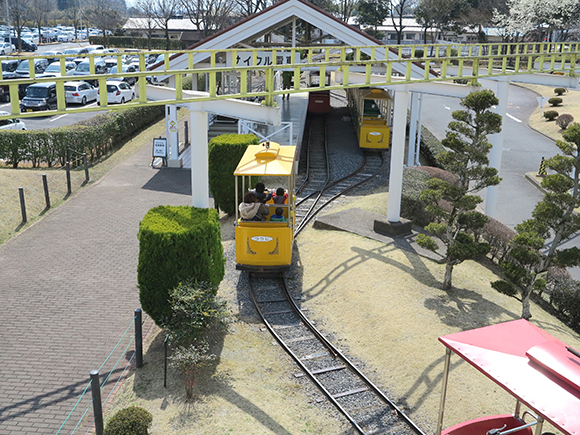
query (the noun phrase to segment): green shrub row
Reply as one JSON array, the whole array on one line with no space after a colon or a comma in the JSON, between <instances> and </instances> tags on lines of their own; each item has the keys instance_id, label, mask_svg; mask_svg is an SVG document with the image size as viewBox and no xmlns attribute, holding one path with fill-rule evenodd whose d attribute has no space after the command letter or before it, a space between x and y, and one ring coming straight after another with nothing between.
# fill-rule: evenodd
<instances>
[{"instance_id":1,"label":"green shrub row","mask_svg":"<svg viewBox=\"0 0 580 435\"><path fill-rule=\"evenodd\" d=\"M234 214L237 206L235 199L235 178L233 174L248 145L259 143L258 138L252 134L243 135L233 134L224 134L214 138L208 143L208 153L209 189L217 207L226 213L230 214ZM252 177L252 182L259 182L258 177ZM242 189L241 184L237 188Z\"/></svg>"},{"instance_id":2,"label":"green shrub row","mask_svg":"<svg viewBox=\"0 0 580 435\"><path fill-rule=\"evenodd\" d=\"M161 206L150 209L141 222L138 235L139 242L138 277L141 307L159 326L163 326L172 313L168 293L182 282L189 279L198 282L206 281L216 286L221 282L225 272L225 262L221 240L220 224L217 211L213 209L202 209L186 206Z\"/></svg>"},{"instance_id":3,"label":"green shrub row","mask_svg":"<svg viewBox=\"0 0 580 435\"><path fill-rule=\"evenodd\" d=\"M69 126L45 130L20 131L12 130L0 130L0 158L16 168L20 162L29 161L35 167L45 164L49 167L66 164L67 146L75 152L87 154L91 161L104 155L111 150L119 148L124 142L133 137L136 132L158 121L164 117L164 106L151 106L149 107L137 107L121 111L109 112Z\"/></svg>"},{"instance_id":4,"label":"green shrub row","mask_svg":"<svg viewBox=\"0 0 580 435\"><path fill-rule=\"evenodd\" d=\"M148 44L148 38L138 37L114 36L90 36L89 40L91 44L108 46L118 48L122 48L149 49L149 45L151 50L166 50L166 38L151 38ZM170 40L170 50L181 50L184 48L182 42L178 40Z\"/></svg>"},{"instance_id":5,"label":"green shrub row","mask_svg":"<svg viewBox=\"0 0 580 435\"><path fill-rule=\"evenodd\" d=\"M421 129L421 155L426 159L430 166L438 167L442 167L442 164L438 161L437 156L440 152L445 150L444 146L441 143L428 129L422 126Z\"/></svg>"}]
</instances>

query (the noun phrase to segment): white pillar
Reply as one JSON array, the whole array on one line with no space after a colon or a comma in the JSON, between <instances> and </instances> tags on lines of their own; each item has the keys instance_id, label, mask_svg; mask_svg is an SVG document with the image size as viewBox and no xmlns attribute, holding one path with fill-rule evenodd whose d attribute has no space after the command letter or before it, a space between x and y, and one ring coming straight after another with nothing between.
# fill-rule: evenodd
<instances>
[{"instance_id":1,"label":"white pillar","mask_svg":"<svg viewBox=\"0 0 580 435\"><path fill-rule=\"evenodd\" d=\"M393 125L393 131L390 168L389 191L387 210L387 220L392 223L400 222L400 212L402 189L406 127L407 111L409 96L405 86L400 90L395 90Z\"/></svg>"},{"instance_id":2,"label":"white pillar","mask_svg":"<svg viewBox=\"0 0 580 435\"><path fill-rule=\"evenodd\" d=\"M294 17L292 21L292 47L296 47L296 18ZM293 58L292 61L293 62L294 62Z\"/></svg>"},{"instance_id":3,"label":"white pillar","mask_svg":"<svg viewBox=\"0 0 580 435\"><path fill-rule=\"evenodd\" d=\"M417 123L419 106L418 102L419 94L416 92L411 92L410 115L410 122L408 144L407 162L406 165L409 166L413 166L415 159L415 143L417 131Z\"/></svg>"},{"instance_id":4,"label":"white pillar","mask_svg":"<svg viewBox=\"0 0 580 435\"><path fill-rule=\"evenodd\" d=\"M167 164L168 167L173 168L179 168L182 166L179 157L178 146L179 148L178 139L177 105L166 105L166 136L168 141L169 153Z\"/></svg>"},{"instance_id":5,"label":"white pillar","mask_svg":"<svg viewBox=\"0 0 580 435\"><path fill-rule=\"evenodd\" d=\"M197 91L198 89L198 75L199 74L196 73L192 74L192 89L193 91Z\"/></svg>"},{"instance_id":6,"label":"white pillar","mask_svg":"<svg viewBox=\"0 0 580 435\"><path fill-rule=\"evenodd\" d=\"M192 193L192 206L200 208L209 208L209 187L208 164L208 116L207 112L194 110L194 105L190 105L191 157L191 171Z\"/></svg>"},{"instance_id":7,"label":"white pillar","mask_svg":"<svg viewBox=\"0 0 580 435\"><path fill-rule=\"evenodd\" d=\"M420 159L421 132L421 128L422 124L421 122L422 104L423 98L422 94L419 94L418 103L418 110L417 129L417 133L415 149L415 166L421 166Z\"/></svg>"},{"instance_id":8,"label":"white pillar","mask_svg":"<svg viewBox=\"0 0 580 435\"><path fill-rule=\"evenodd\" d=\"M490 154L489 153L490 166L497 169L499 174L501 167L501 165L504 137L503 130L499 133L488 136L492 146ZM496 95L499 100L499 103L496 108L495 112L505 118L507 107L509 83L509 79L506 76L498 78ZM498 186L491 186L487 188L486 197L485 214L491 217L495 217L497 210Z\"/></svg>"}]
</instances>

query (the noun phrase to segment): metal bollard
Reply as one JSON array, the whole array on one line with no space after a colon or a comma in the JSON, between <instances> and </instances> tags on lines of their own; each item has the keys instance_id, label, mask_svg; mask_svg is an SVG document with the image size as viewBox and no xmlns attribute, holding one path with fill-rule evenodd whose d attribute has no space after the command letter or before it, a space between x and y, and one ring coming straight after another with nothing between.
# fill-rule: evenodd
<instances>
[{"instance_id":1,"label":"metal bollard","mask_svg":"<svg viewBox=\"0 0 580 435\"><path fill-rule=\"evenodd\" d=\"M168 342L169 334L167 334L164 341L164 388L166 387L167 381L167 369L168 361L167 363L168 357Z\"/></svg>"},{"instance_id":2,"label":"metal bollard","mask_svg":"<svg viewBox=\"0 0 580 435\"><path fill-rule=\"evenodd\" d=\"M71 158L71 154L70 145L67 145L66 152L66 161L69 162L70 162Z\"/></svg>"},{"instance_id":3,"label":"metal bollard","mask_svg":"<svg viewBox=\"0 0 580 435\"><path fill-rule=\"evenodd\" d=\"M135 349L136 367L140 369L143 365L143 348L142 325L142 309L135 309Z\"/></svg>"},{"instance_id":4,"label":"metal bollard","mask_svg":"<svg viewBox=\"0 0 580 435\"><path fill-rule=\"evenodd\" d=\"M99 370L94 370L90 372L91 384L91 389L93 406L93 410L95 429L95 435L103 435L104 428L101 395L100 383L99 378Z\"/></svg>"},{"instance_id":5,"label":"metal bollard","mask_svg":"<svg viewBox=\"0 0 580 435\"><path fill-rule=\"evenodd\" d=\"M46 174L43 174L42 177L43 186L45 199L46 207L46 209L49 209L51 206L49 193L47 177Z\"/></svg>"},{"instance_id":6,"label":"metal bollard","mask_svg":"<svg viewBox=\"0 0 580 435\"><path fill-rule=\"evenodd\" d=\"M67 161L65 166L66 170L66 174L67 192L67 196L70 195L71 195L72 191L71 182L70 167L70 163L71 162Z\"/></svg>"},{"instance_id":7,"label":"metal bollard","mask_svg":"<svg viewBox=\"0 0 580 435\"><path fill-rule=\"evenodd\" d=\"M190 143L189 132L189 127L187 119L185 122L184 120L184 137L185 135L184 142L185 144L189 144Z\"/></svg>"},{"instance_id":8,"label":"metal bollard","mask_svg":"<svg viewBox=\"0 0 580 435\"><path fill-rule=\"evenodd\" d=\"M89 175L89 171L87 158L87 154L85 153L83 153L83 162L85 174L85 181L87 184L90 180Z\"/></svg>"},{"instance_id":9,"label":"metal bollard","mask_svg":"<svg viewBox=\"0 0 580 435\"><path fill-rule=\"evenodd\" d=\"M19 194L21 210L22 219L22 223L26 223L27 222L27 218L24 193L24 188L20 187L19 188Z\"/></svg>"}]
</instances>

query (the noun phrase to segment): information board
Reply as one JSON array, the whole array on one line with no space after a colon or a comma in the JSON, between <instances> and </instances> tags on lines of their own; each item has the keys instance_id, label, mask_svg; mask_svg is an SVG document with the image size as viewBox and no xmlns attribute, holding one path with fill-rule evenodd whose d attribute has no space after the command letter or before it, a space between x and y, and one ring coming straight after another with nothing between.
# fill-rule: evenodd
<instances>
[{"instance_id":1,"label":"information board","mask_svg":"<svg viewBox=\"0 0 580 435\"><path fill-rule=\"evenodd\" d=\"M167 142L166 138L155 138L153 141L153 157L156 157L167 158Z\"/></svg>"}]
</instances>

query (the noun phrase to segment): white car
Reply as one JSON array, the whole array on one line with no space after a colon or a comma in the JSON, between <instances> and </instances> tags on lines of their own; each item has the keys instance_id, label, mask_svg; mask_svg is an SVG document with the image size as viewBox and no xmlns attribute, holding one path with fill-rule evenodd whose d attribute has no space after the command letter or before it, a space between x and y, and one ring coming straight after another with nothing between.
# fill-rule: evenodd
<instances>
[{"instance_id":1,"label":"white car","mask_svg":"<svg viewBox=\"0 0 580 435\"><path fill-rule=\"evenodd\" d=\"M1 42L0 45L0 55L12 54L14 45L8 42Z\"/></svg>"},{"instance_id":2,"label":"white car","mask_svg":"<svg viewBox=\"0 0 580 435\"><path fill-rule=\"evenodd\" d=\"M135 92L126 82L122 81L107 81L107 104L116 103L124 104L125 102L133 100L135 97ZM97 97L97 104L100 104L100 88Z\"/></svg>"},{"instance_id":3,"label":"white car","mask_svg":"<svg viewBox=\"0 0 580 435\"><path fill-rule=\"evenodd\" d=\"M25 123L18 119L2 119L4 120L0 120L0 129L24 130L26 130L26 128ZM1 111L0 112L0 116L9 115L9 112Z\"/></svg>"},{"instance_id":4,"label":"white car","mask_svg":"<svg viewBox=\"0 0 580 435\"><path fill-rule=\"evenodd\" d=\"M36 75L37 78L46 77L61 77L60 62L54 62L50 64L42 74ZM65 62L66 75L72 75L74 70L77 65L73 62Z\"/></svg>"},{"instance_id":5,"label":"white car","mask_svg":"<svg viewBox=\"0 0 580 435\"><path fill-rule=\"evenodd\" d=\"M98 94L98 90L92 86L88 83L80 81L72 81L70 82L65 82L64 84L66 100L66 104L75 103L85 105L88 103L86 102L97 100Z\"/></svg>"}]
</instances>

